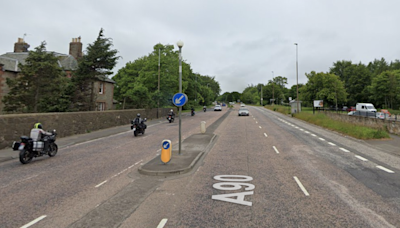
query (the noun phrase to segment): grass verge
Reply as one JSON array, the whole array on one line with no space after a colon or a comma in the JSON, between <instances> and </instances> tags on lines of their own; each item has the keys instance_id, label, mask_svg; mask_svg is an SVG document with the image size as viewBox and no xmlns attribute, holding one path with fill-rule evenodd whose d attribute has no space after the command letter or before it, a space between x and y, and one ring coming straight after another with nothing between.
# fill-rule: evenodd
<instances>
[{"instance_id":1,"label":"grass verge","mask_svg":"<svg viewBox=\"0 0 400 228\"><path fill-rule=\"evenodd\" d=\"M295 114L294 117L316 125L338 132L360 139L375 139L390 138L388 132L384 129L377 129L358 125L340 121L334 120L325 115L326 114L318 113L314 114L306 112L300 112L302 113ZM288 107L282 106L265 106L266 108L283 113L284 114L288 114Z\"/></svg>"}]
</instances>

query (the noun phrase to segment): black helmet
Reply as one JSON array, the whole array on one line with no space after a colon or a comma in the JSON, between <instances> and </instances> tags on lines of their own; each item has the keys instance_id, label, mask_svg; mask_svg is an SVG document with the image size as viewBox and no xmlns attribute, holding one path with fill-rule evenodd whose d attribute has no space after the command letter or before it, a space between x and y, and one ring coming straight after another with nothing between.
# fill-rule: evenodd
<instances>
[{"instance_id":1,"label":"black helmet","mask_svg":"<svg viewBox=\"0 0 400 228\"><path fill-rule=\"evenodd\" d=\"M42 127L41 123L36 123L34 126L34 128L38 129L42 129Z\"/></svg>"},{"instance_id":2,"label":"black helmet","mask_svg":"<svg viewBox=\"0 0 400 228\"><path fill-rule=\"evenodd\" d=\"M138 112L137 117L140 117L140 113L139 114Z\"/></svg>"}]
</instances>

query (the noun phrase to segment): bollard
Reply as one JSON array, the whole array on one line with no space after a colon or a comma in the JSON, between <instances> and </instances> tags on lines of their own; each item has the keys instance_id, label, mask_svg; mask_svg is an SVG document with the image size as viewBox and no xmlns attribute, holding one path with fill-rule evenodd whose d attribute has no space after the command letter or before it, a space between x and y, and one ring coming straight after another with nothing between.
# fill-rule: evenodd
<instances>
[{"instance_id":1,"label":"bollard","mask_svg":"<svg viewBox=\"0 0 400 228\"><path fill-rule=\"evenodd\" d=\"M163 140L162 145L161 153L160 157L162 162L165 164L166 164L171 160L172 152L172 148L171 141L169 140Z\"/></svg>"},{"instance_id":2,"label":"bollard","mask_svg":"<svg viewBox=\"0 0 400 228\"><path fill-rule=\"evenodd\" d=\"M203 135L206 131L206 125L205 127L206 122L205 121L201 121L200 130L202 134L203 132Z\"/></svg>"}]
</instances>

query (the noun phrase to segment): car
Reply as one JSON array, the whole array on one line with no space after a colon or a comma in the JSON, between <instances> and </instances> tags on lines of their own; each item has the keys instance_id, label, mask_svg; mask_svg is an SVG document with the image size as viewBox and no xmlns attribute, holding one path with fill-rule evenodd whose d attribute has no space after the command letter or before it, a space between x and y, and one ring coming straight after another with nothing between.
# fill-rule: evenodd
<instances>
[{"instance_id":1,"label":"car","mask_svg":"<svg viewBox=\"0 0 400 228\"><path fill-rule=\"evenodd\" d=\"M249 110L246 108L240 108L238 112L238 116L249 116Z\"/></svg>"},{"instance_id":2,"label":"car","mask_svg":"<svg viewBox=\"0 0 400 228\"><path fill-rule=\"evenodd\" d=\"M222 111L222 109L220 105L215 105L214 110L215 111Z\"/></svg>"},{"instance_id":3,"label":"car","mask_svg":"<svg viewBox=\"0 0 400 228\"><path fill-rule=\"evenodd\" d=\"M385 115L386 117L385 113L381 112L377 112L376 114L376 118L381 119L385 119Z\"/></svg>"},{"instance_id":4,"label":"car","mask_svg":"<svg viewBox=\"0 0 400 228\"><path fill-rule=\"evenodd\" d=\"M242 107L245 107L245 104L243 103L242 102L240 106Z\"/></svg>"},{"instance_id":5,"label":"car","mask_svg":"<svg viewBox=\"0 0 400 228\"><path fill-rule=\"evenodd\" d=\"M224 103L222 103L222 106L226 106L226 104Z\"/></svg>"},{"instance_id":6,"label":"car","mask_svg":"<svg viewBox=\"0 0 400 228\"><path fill-rule=\"evenodd\" d=\"M348 107L347 106L343 106L342 111L347 111L348 109Z\"/></svg>"},{"instance_id":7,"label":"car","mask_svg":"<svg viewBox=\"0 0 400 228\"><path fill-rule=\"evenodd\" d=\"M348 115L350 116L355 114L355 111L352 111L348 112Z\"/></svg>"}]
</instances>

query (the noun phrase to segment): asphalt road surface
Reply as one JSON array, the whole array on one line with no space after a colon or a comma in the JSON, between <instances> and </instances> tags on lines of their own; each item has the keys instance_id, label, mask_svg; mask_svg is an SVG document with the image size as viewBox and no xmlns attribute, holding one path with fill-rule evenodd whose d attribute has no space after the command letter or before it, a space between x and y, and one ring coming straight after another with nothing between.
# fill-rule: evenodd
<instances>
[{"instance_id":1,"label":"asphalt road surface","mask_svg":"<svg viewBox=\"0 0 400 228\"><path fill-rule=\"evenodd\" d=\"M80 227L281 227L400 227L400 157L373 148L362 142L259 107L249 107L250 117L238 117L237 108L229 112L224 107L222 112L199 112L193 117L188 116L182 119L183 138L199 132L201 120L209 125L228 112L227 116L213 133L217 135L214 144L192 172L174 177L152 177L139 174L137 170L140 165L155 157L163 139L169 139L176 144L178 139L178 124L154 121L150 123L145 135L134 138L129 131L116 135L63 148L54 158L35 159L31 164L21 165L18 160L11 160L0 164L0 227Z\"/></svg>"}]
</instances>

